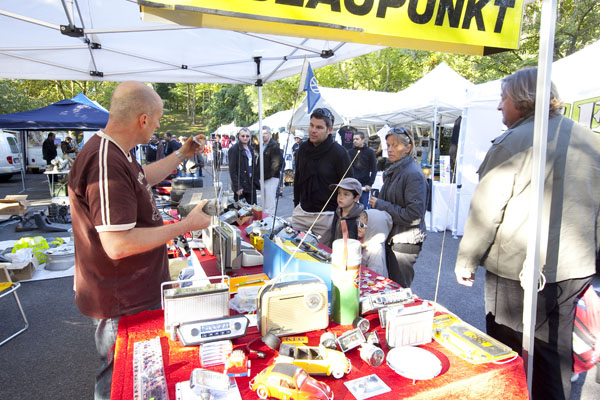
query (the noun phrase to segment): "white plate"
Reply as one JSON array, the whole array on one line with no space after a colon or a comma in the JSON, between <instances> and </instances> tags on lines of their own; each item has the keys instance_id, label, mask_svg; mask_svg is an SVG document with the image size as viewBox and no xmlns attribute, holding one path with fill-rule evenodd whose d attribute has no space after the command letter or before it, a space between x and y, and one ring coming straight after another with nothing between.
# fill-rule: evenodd
<instances>
[{"instance_id":1,"label":"white plate","mask_svg":"<svg viewBox=\"0 0 600 400\"><path fill-rule=\"evenodd\" d=\"M442 366L441 361L432 353L422 348L408 346L394 348L388 352L386 363L390 368L400 375L406 378L416 380L426 380L434 378L441 372Z\"/></svg>"}]
</instances>

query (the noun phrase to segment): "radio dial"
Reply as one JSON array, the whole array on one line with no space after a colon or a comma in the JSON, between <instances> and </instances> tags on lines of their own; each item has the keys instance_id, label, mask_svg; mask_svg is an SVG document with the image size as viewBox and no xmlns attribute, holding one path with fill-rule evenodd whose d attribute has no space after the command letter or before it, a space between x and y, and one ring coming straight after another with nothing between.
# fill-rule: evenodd
<instances>
[{"instance_id":1,"label":"radio dial","mask_svg":"<svg viewBox=\"0 0 600 400\"><path fill-rule=\"evenodd\" d=\"M305 303L310 312L315 312L321 309L323 305L323 298L320 294L316 293L312 293L305 295Z\"/></svg>"}]
</instances>

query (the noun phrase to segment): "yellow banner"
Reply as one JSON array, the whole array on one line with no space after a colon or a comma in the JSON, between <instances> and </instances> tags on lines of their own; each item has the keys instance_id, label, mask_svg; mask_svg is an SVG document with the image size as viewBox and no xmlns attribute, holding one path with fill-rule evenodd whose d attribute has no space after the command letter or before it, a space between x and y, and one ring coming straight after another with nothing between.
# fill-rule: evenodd
<instances>
[{"instance_id":1,"label":"yellow banner","mask_svg":"<svg viewBox=\"0 0 600 400\"><path fill-rule=\"evenodd\" d=\"M165 19L182 25L313 38L378 45L483 55L488 53L518 48L523 6L523 0L158 0L154 1L138 0L146 20Z\"/></svg>"}]
</instances>

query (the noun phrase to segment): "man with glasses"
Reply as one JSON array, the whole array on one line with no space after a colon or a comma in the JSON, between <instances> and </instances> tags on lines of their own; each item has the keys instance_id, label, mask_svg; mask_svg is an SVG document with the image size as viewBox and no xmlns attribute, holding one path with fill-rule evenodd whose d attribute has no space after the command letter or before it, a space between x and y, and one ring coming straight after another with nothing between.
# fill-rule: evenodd
<instances>
[{"instance_id":1,"label":"man with glasses","mask_svg":"<svg viewBox=\"0 0 600 400\"><path fill-rule=\"evenodd\" d=\"M332 195L329 185L338 183L345 177L354 177L349 169L350 159L347 152L342 146L335 142L331 134L333 128L334 118L331 112L326 108L317 108L311 114L309 130L309 139L301 144L298 151L294 184L294 203L295 207L292 217L292 224L295 229L306 231L312 226L311 232L320 236L320 243L328 244L331 238L330 230L336 207L336 200Z\"/></svg>"}]
</instances>

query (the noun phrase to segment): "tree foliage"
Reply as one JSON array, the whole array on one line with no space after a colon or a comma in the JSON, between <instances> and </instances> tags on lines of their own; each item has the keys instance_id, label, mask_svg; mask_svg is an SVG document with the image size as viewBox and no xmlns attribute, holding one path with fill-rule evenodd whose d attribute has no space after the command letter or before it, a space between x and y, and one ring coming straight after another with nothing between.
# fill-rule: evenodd
<instances>
[{"instance_id":1,"label":"tree foliage","mask_svg":"<svg viewBox=\"0 0 600 400\"><path fill-rule=\"evenodd\" d=\"M252 105L243 85L224 85L219 91L215 93L210 102L207 110L208 116L207 121L207 128L209 132L216 130L220 125L227 124L234 122L236 126L248 126L255 122L256 116L252 109Z\"/></svg>"}]
</instances>

